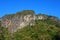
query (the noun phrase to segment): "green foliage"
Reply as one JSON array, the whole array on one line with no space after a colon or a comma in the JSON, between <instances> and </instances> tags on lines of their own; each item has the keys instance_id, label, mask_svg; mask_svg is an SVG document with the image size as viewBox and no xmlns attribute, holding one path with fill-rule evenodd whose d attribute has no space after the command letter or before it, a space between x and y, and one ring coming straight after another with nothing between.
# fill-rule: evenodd
<instances>
[{"instance_id":1,"label":"green foliage","mask_svg":"<svg viewBox=\"0 0 60 40\"><path fill-rule=\"evenodd\" d=\"M9 15L5 15L3 18L11 19L12 18L16 15L14 14L7 14Z\"/></svg>"},{"instance_id":2,"label":"green foliage","mask_svg":"<svg viewBox=\"0 0 60 40\"><path fill-rule=\"evenodd\" d=\"M25 11L18 12L15 14L9 14L2 17L3 18L11 19L12 18L16 16L20 17L22 15L26 15L30 14L33 15L34 13L34 11L32 10L23 10Z\"/></svg>"},{"instance_id":3,"label":"green foliage","mask_svg":"<svg viewBox=\"0 0 60 40\"><path fill-rule=\"evenodd\" d=\"M34 12L33 10L23 10L25 11L17 12L16 15L17 16L25 15L32 14L33 16Z\"/></svg>"},{"instance_id":4,"label":"green foliage","mask_svg":"<svg viewBox=\"0 0 60 40\"><path fill-rule=\"evenodd\" d=\"M9 37L10 39L10 35L8 29L1 26L1 20L0 23L0 40L10 40Z\"/></svg>"},{"instance_id":5,"label":"green foliage","mask_svg":"<svg viewBox=\"0 0 60 40\"><path fill-rule=\"evenodd\" d=\"M5 28L1 27L1 22L0 25L0 40L56 40L58 36L59 39L60 35L59 30L60 30L59 26L56 27L56 24L58 22L47 20L35 20L35 25L33 26L27 25L27 26L23 28L18 30L17 32L13 33L9 33L9 31ZM60 24L57 24L57 26L58 25Z\"/></svg>"},{"instance_id":6,"label":"green foliage","mask_svg":"<svg viewBox=\"0 0 60 40\"><path fill-rule=\"evenodd\" d=\"M30 39L30 40L55 40L55 36L59 30L59 28L54 25L51 25L55 23L52 23L52 24L48 24L49 21L48 20L37 20L35 21L35 25L34 26L29 26L29 25L26 27L17 31L16 33L14 33L14 40L29 40ZM51 21L50 22L51 22ZM54 39L53 39L54 38Z\"/></svg>"},{"instance_id":7,"label":"green foliage","mask_svg":"<svg viewBox=\"0 0 60 40\"><path fill-rule=\"evenodd\" d=\"M60 38L60 23L59 23L55 21L51 20L49 18L46 20L35 20L35 25L33 26L28 25L25 27L21 29L17 30L18 31L14 33L10 33L7 28L3 28L1 25L1 21L0 24L0 40L58 40L56 39ZM24 12L17 12L17 14L15 15L16 14L10 15L8 15L4 16L8 19L9 19L15 16L20 16L19 17L22 15L32 14L33 16L34 12L35 11L29 10L24 11L26 10L22 11ZM51 16L50 15L50 17L51 17Z\"/></svg>"}]
</instances>

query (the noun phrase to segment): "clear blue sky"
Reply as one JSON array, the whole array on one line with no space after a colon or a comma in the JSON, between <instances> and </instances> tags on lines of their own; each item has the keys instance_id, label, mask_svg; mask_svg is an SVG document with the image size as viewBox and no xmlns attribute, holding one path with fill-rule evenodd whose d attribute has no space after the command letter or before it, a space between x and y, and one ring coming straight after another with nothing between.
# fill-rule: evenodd
<instances>
[{"instance_id":1,"label":"clear blue sky","mask_svg":"<svg viewBox=\"0 0 60 40\"><path fill-rule=\"evenodd\" d=\"M50 15L56 16L60 18L60 0L0 0L0 17L4 16L6 14L10 14L15 13L19 11L26 10L34 10L36 14L37 13L40 13Z\"/></svg>"}]
</instances>

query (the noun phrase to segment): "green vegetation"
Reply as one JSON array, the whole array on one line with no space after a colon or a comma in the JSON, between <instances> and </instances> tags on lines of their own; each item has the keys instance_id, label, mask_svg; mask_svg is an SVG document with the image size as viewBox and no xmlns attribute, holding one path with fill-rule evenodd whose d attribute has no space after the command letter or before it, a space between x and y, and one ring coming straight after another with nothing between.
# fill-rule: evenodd
<instances>
[{"instance_id":1,"label":"green vegetation","mask_svg":"<svg viewBox=\"0 0 60 40\"><path fill-rule=\"evenodd\" d=\"M60 23L52 20L50 18L49 20L49 16L48 19L42 20L35 20L35 25L32 26L28 25L25 27L21 29L17 30L18 31L14 33L10 33L8 30L8 28L5 28L1 26L1 20L0 23L0 40L60 40ZM9 19L15 16L18 16L19 18L21 15L34 14L34 11L30 10L32 11L27 10L22 12L17 12L17 14L15 15L16 14L10 15L3 16L8 19ZM51 17L51 16L50 15L50 17Z\"/></svg>"},{"instance_id":2,"label":"green vegetation","mask_svg":"<svg viewBox=\"0 0 60 40\"><path fill-rule=\"evenodd\" d=\"M33 10L23 10L25 11L18 12L15 14L10 14L6 15L3 17L1 18L5 18L10 19L16 16L20 17L22 15L32 14L33 16L34 12Z\"/></svg>"},{"instance_id":3,"label":"green vegetation","mask_svg":"<svg viewBox=\"0 0 60 40\"><path fill-rule=\"evenodd\" d=\"M55 26L55 22L51 22L50 20L50 22L47 20L36 20L35 23L37 23L33 26L29 26L29 25L26 27L17 31L17 32L13 34L14 36L14 40L57 40L55 39L57 35L59 37L60 36L59 31L60 28ZM54 25L53 26L53 24L54 24Z\"/></svg>"},{"instance_id":4,"label":"green vegetation","mask_svg":"<svg viewBox=\"0 0 60 40\"><path fill-rule=\"evenodd\" d=\"M7 28L2 27L1 24L1 20L0 23L0 40L10 40L10 36L11 36Z\"/></svg>"},{"instance_id":5,"label":"green vegetation","mask_svg":"<svg viewBox=\"0 0 60 40\"><path fill-rule=\"evenodd\" d=\"M34 11L32 10L25 10L21 12L17 12L16 15L25 15L30 14L34 14Z\"/></svg>"},{"instance_id":6,"label":"green vegetation","mask_svg":"<svg viewBox=\"0 0 60 40\"><path fill-rule=\"evenodd\" d=\"M56 25L56 22L55 21L52 22L52 21L49 20L37 20L35 21L35 25L34 26L31 26L29 25L23 28L23 29L19 29L18 31L12 34L11 34L8 32L7 29L1 28L1 23L0 23L0 40L57 40L57 39L59 40L58 38L60 38L60 27L57 26L57 27L55 26ZM57 38L57 37L59 37Z\"/></svg>"}]
</instances>

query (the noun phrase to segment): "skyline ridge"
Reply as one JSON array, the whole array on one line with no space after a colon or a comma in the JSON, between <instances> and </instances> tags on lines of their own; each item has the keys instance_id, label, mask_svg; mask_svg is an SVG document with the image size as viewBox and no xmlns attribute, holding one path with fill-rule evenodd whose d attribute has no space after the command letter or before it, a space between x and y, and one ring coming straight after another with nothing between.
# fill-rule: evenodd
<instances>
[{"instance_id":1,"label":"skyline ridge","mask_svg":"<svg viewBox=\"0 0 60 40\"><path fill-rule=\"evenodd\" d=\"M10 14L15 13L19 11L26 10L34 10L36 14L37 13L40 13L49 15L56 16L60 18L60 0L9 0L11 1L7 0L0 0L0 17L4 16L6 14Z\"/></svg>"}]
</instances>

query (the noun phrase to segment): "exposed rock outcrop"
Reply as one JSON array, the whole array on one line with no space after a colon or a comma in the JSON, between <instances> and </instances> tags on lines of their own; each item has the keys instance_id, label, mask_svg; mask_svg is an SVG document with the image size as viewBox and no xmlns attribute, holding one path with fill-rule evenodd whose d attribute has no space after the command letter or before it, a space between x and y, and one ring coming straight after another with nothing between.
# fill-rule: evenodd
<instances>
[{"instance_id":1,"label":"exposed rock outcrop","mask_svg":"<svg viewBox=\"0 0 60 40\"><path fill-rule=\"evenodd\" d=\"M8 28L8 30L12 32L16 32L17 30L22 28L28 25L32 25L31 26L35 24L35 22L34 24L35 20L45 20L49 17L46 15L42 14L35 15L34 13L35 12L31 10L27 10L22 12L17 12L17 14L11 15L6 15L3 17L1 18L3 19L0 19L2 23L2 26ZM57 19L53 17L50 17L50 19L55 20Z\"/></svg>"}]
</instances>

